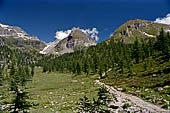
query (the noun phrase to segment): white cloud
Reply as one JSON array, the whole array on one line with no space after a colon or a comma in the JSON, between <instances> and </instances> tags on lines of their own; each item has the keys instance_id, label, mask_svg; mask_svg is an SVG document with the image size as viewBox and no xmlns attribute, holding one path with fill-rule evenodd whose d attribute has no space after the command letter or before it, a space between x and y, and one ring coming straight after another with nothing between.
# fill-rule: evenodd
<instances>
[{"instance_id":1,"label":"white cloud","mask_svg":"<svg viewBox=\"0 0 170 113\"><path fill-rule=\"evenodd\" d=\"M91 30L89 29L80 29L90 37L95 40L98 41L99 39L98 35L99 33L97 29L98 28L92 28Z\"/></svg>"},{"instance_id":2,"label":"white cloud","mask_svg":"<svg viewBox=\"0 0 170 113\"><path fill-rule=\"evenodd\" d=\"M93 39L97 41L99 40L98 33L99 33L97 29L96 28L88 29L83 29L77 28L79 29ZM55 38L61 40L67 37L68 37L71 32L71 30L66 30L68 31L56 31L56 33Z\"/></svg>"},{"instance_id":3,"label":"white cloud","mask_svg":"<svg viewBox=\"0 0 170 113\"><path fill-rule=\"evenodd\" d=\"M170 13L168 14L167 15L167 16L163 18L158 18L153 22L159 23L166 24L170 25Z\"/></svg>"},{"instance_id":4,"label":"white cloud","mask_svg":"<svg viewBox=\"0 0 170 113\"><path fill-rule=\"evenodd\" d=\"M57 31L56 34L55 38L61 40L67 37L68 37L71 32L71 30L66 30L68 31Z\"/></svg>"}]
</instances>

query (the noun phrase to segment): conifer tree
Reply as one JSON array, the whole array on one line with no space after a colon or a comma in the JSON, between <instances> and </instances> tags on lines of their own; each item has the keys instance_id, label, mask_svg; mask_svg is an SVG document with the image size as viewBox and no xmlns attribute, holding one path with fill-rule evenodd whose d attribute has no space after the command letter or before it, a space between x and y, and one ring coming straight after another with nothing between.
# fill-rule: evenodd
<instances>
[{"instance_id":1,"label":"conifer tree","mask_svg":"<svg viewBox=\"0 0 170 113\"><path fill-rule=\"evenodd\" d=\"M31 75L33 78L35 71L34 73L35 67L34 63L32 66L31 64Z\"/></svg>"},{"instance_id":2,"label":"conifer tree","mask_svg":"<svg viewBox=\"0 0 170 113\"><path fill-rule=\"evenodd\" d=\"M85 60L84 65L84 72L87 76L89 73L89 65L87 60Z\"/></svg>"},{"instance_id":3,"label":"conifer tree","mask_svg":"<svg viewBox=\"0 0 170 113\"><path fill-rule=\"evenodd\" d=\"M79 75L81 74L81 68L79 63L77 62L76 68L77 72L76 70L78 76Z\"/></svg>"},{"instance_id":4,"label":"conifer tree","mask_svg":"<svg viewBox=\"0 0 170 113\"><path fill-rule=\"evenodd\" d=\"M0 68L0 85L2 85L3 79L3 71L1 67Z\"/></svg>"},{"instance_id":5,"label":"conifer tree","mask_svg":"<svg viewBox=\"0 0 170 113\"><path fill-rule=\"evenodd\" d=\"M23 113L27 113L27 110L31 107L31 103L26 100L28 99L27 92L25 92L25 85L27 81L27 79L30 75L28 69L26 68L28 67L24 68L20 66L18 67L20 68L16 68L13 64L12 67L9 73L10 73L10 91L14 92L12 93L14 96L14 98L11 103L11 112L14 113L19 113L21 110ZM29 75L27 75L28 73Z\"/></svg>"},{"instance_id":6,"label":"conifer tree","mask_svg":"<svg viewBox=\"0 0 170 113\"><path fill-rule=\"evenodd\" d=\"M103 76L103 68L101 63L99 69L99 75L101 80L103 78L102 74Z\"/></svg>"},{"instance_id":7,"label":"conifer tree","mask_svg":"<svg viewBox=\"0 0 170 113\"><path fill-rule=\"evenodd\" d=\"M48 67L46 63L44 63L43 68L43 72L47 72L48 71Z\"/></svg>"},{"instance_id":8,"label":"conifer tree","mask_svg":"<svg viewBox=\"0 0 170 113\"><path fill-rule=\"evenodd\" d=\"M12 102L13 106L11 106L12 110L13 108L12 113L19 113L21 111L24 113L25 113L29 112L26 110L29 110L30 106L31 107L33 106L30 104L31 103L26 100L30 97L28 97L28 93L24 91L19 91L16 93L16 97L15 97L13 101L12 99Z\"/></svg>"},{"instance_id":9,"label":"conifer tree","mask_svg":"<svg viewBox=\"0 0 170 113\"><path fill-rule=\"evenodd\" d=\"M139 42L137 36L134 44L134 48L133 52L134 50L134 56L137 64L138 62L139 64L139 56L140 58L139 53Z\"/></svg>"}]
</instances>

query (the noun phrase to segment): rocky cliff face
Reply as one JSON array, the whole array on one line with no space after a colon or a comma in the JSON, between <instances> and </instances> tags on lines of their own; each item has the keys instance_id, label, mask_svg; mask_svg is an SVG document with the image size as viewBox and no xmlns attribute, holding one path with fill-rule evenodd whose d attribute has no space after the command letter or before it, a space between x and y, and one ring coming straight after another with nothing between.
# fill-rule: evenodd
<instances>
[{"instance_id":1,"label":"rocky cliff face","mask_svg":"<svg viewBox=\"0 0 170 113\"><path fill-rule=\"evenodd\" d=\"M61 40L56 40L55 42L48 44L48 46L42 51L39 53L48 54L52 54L50 53L54 54L63 55L61 54L68 53L76 51L74 50L84 49L90 46L95 45L96 45L96 41L91 38L86 34L78 28L73 28L70 33L67 37Z\"/></svg>"},{"instance_id":2,"label":"rocky cliff face","mask_svg":"<svg viewBox=\"0 0 170 113\"><path fill-rule=\"evenodd\" d=\"M45 43L41 41L35 36L31 36L28 34L22 29L16 26L12 26L1 24L0 25L0 44L1 46L6 45L14 47L24 48L25 47L35 48L35 49L39 50L43 49L46 45Z\"/></svg>"},{"instance_id":3,"label":"rocky cliff face","mask_svg":"<svg viewBox=\"0 0 170 113\"><path fill-rule=\"evenodd\" d=\"M127 22L121 26L116 30L115 31L111 37L112 38L116 39L114 40L122 41L126 43L133 43L137 36L138 37L143 38L143 39L152 38L156 38L156 37L159 33L161 29L162 28L166 30L166 31L170 30L170 26L168 25L163 24L155 23L151 21L142 20L138 19L134 19L136 20L131 20Z\"/></svg>"}]
</instances>

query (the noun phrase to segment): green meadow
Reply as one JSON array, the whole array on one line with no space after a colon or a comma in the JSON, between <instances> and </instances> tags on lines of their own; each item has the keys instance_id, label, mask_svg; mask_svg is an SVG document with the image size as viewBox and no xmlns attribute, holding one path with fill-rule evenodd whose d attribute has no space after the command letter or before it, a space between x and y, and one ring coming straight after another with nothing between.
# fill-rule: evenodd
<instances>
[{"instance_id":1,"label":"green meadow","mask_svg":"<svg viewBox=\"0 0 170 113\"><path fill-rule=\"evenodd\" d=\"M88 77L83 75L77 76L73 76L69 74L65 74L57 72L53 73L42 73L42 71L40 68L36 68L36 70L35 74L33 78L33 81L28 83L27 87L28 87L27 91L29 92L30 97L30 101L34 103L36 106L33 107L30 112L33 113L56 113L57 110L60 113L69 113L73 112L76 108L77 106L77 102L78 102L80 98L84 97L85 95L91 99L97 96L98 87L94 84L94 80L96 79L96 76L91 76Z\"/></svg>"}]
</instances>

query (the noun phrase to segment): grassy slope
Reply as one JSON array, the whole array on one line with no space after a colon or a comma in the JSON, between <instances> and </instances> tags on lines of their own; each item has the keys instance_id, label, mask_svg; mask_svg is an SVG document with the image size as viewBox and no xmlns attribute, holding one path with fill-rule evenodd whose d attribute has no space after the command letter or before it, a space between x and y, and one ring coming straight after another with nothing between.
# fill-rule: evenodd
<instances>
[{"instance_id":1,"label":"grassy slope","mask_svg":"<svg viewBox=\"0 0 170 113\"><path fill-rule=\"evenodd\" d=\"M130 77L128 75L128 70L126 67L124 75L120 75L118 71L119 70L117 70L113 72L109 72L107 77L104 79L103 80L105 83L113 86L119 88L123 88L123 91L137 96L147 101L157 105L166 105L166 100L169 101L170 101L170 68L169 69L170 62L163 62L162 57L164 56L160 56L159 54L155 55L155 56L145 59L148 63L146 64L148 68L147 69L145 72L144 66L145 62L142 62L138 64L134 64L132 68L133 72L134 75Z\"/></svg>"},{"instance_id":2,"label":"grassy slope","mask_svg":"<svg viewBox=\"0 0 170 113\"><path fill-rule=\"evenodd\" d=\"M30 111L33 113L54 113L57 111L61 111L61 113L69 113L74 112L71 110L75 109L77 101L82 97L86 95L90 98L95 97L97 93L97 89L99 89L94 85L94 81L95 77L89 77L91 78L81 75L82 76L73 77L68 75L70 74L62 74L57 72L55 73L40 73L43 71L40 69L36 68L36 72L34 78L33 77L33 82L28 85L29 87L28 91L30 92L31 98L34 102L35 103L39 103L39 105L35 107L35 108Z\"/></svg>"}]
</instances>

